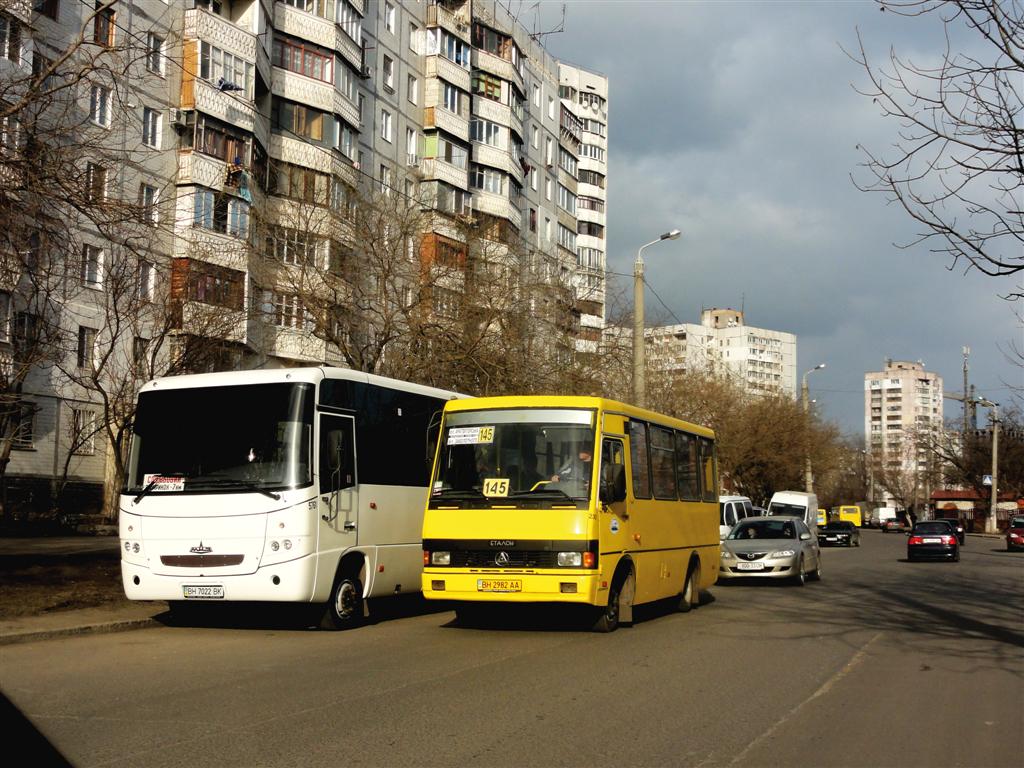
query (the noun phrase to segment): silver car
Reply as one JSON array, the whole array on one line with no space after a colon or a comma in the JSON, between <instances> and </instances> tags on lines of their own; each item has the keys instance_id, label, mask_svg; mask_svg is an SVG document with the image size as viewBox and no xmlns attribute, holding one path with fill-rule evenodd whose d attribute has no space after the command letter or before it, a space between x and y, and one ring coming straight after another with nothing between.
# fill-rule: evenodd
<instances>
[{"instance_id":1,"label":"silver car","mask_svg":"<svg viewBox=\"0 0 1024 768\"><path fill-rule=\"evenodd\" d=\"M808 578L818 581L821 577L820 551L817 538L800 518L780 516L746 518L738 523L721 543L721 560L719 580L750 577L792 580L795 584L803 585Z\"/></svg>"}]
</instances>

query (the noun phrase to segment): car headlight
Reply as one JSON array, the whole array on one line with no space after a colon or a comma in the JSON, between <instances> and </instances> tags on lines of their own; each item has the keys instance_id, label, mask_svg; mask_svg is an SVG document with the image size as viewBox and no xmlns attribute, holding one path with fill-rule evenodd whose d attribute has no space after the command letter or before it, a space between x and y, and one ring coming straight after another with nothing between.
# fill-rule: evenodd
<instances>
[{"instance_id":1,"label":"car headlight","mask_svg":"<svg viewBox=\"0 0 1024 768\"><path fill-rule=\"evenodd\" d=\"M769 556L772 558L782 558L791 557L795 555L795 551L791 549L787 549L785 550L781 550L774 552Z\"/></svg>"},{"instance_id":2,"label":"car headlight","mask_svg":"<svg viewBox=\"0 0 1024 768\"><path fill-rule=\"evenodd\" d=\"M556 559L558 566L571 567L580 567L582 564L582 552L558 552Z\"/></svg>"},{"instance_id":3,"label":"car headlight","mask_svg":"<svg viewBox=\"0 0 1024 768\"><path fill-rule=\"evenodd\" d=\"M721 559L733 559L734 557L730 550L723 548L721 551Z\"/></svg>"},{"instance_id":4,"label":"car headlight","mask_svg":"<svg viewBox=\"0 0 1024 768\"><path fill-rule=\"evenodd\" d=\"M446 566L451 565L451 556L449 551L436 551L431 553L431 565Z\"/></svg>"}]
</instances>

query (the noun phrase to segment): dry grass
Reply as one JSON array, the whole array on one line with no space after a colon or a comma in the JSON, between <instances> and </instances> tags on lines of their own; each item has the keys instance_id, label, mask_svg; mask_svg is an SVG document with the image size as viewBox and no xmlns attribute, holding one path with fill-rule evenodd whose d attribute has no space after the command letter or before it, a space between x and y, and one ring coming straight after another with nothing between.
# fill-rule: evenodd
<instances>
[{"instance_id":1,"label":"dry grass","mask_svg":"<svg viewBox=\"0 0 1024 768\"><path fill-rule=\"evenodd\" d=\"M121 581L119 555L115 552L66 555L22 555L0 556L0 620L126 601Z\"/></svg>"}]
</instances>

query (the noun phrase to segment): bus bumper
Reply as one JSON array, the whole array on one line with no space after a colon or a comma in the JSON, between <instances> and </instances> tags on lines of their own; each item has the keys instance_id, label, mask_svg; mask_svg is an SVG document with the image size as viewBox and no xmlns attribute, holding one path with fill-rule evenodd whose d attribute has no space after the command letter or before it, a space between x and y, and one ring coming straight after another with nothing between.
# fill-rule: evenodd
<instances>
[{"instance_id":1,"label":"bus bumper","mask_svg":"<svg viewBox=\"0 0 1024 768\"><path fill-rule=\"evenodd\" d=\"M126 597L132 600L151 600L211 602L243 601L294 602L310 602L313 598L318 559L313 555L286 562L260 567L254 573L224 576L208 573L202 575L156 574L145 566L121 559L121 574ZM202 587L203 589L186 589L186 587Z\"/></svg>"},{"instance_id":2,"label":"bus bumper","mask_svg":"<svg viewBox=\"0 0 1024 768\"><path fill-rule=\"evenodd\" d=\"M529 573L461 572L450 569L429 569L424 569L422 585L424 598L436 600L486 602L548 603L557 602L597 605L606 601L607 586L602 587L601 576L596 573L563 572Z\"/></svg>"}]
</instances>

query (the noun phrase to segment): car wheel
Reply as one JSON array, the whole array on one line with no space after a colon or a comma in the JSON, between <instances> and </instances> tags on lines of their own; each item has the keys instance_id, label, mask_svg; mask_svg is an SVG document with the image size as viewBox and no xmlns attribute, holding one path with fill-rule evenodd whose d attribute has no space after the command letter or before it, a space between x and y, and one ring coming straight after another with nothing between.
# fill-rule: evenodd
<instances>
[{"instance_id":1,"label":"car wheel","mask_svg":"<svg viewBox=\"0 0 1024 768\"><path fill-rule=\"evenodd\" d=\"M678 603L677 610L684 613L689 611L693 608L696 587L694 580L695 570L692 568L688 570L681 596Z\"/></svg>"},{"instance_id":2,"label":"car wheel","mask_svg":"<svg viewBox=\"0 0 1024 768\"><path fill-rule=\"evenodd\" d=\"M958 546L952 558L954 562L959 562L960 560L960 553L959 548Z\"/></svg>"},{"instance_id":3,"label":"car wheel","mask_svg":"<svg viewBox=\"0 0 1024 768\"><path fill-rule=\"evenodd\" d=\"M325 607L320 626L324 629L338 630L351 628L361 624L364 616L363 595L363 588L357 574L350 572L343 572L337 579L331 593L331 596Z\"/></svg>"},{"instance_id":4,"label":"car wheel","mask_svg":"<svg viewBox=\"0 0 1024 768\"><path fill-rule=\"evenodd\" d=\"M819 556L817 563L816 570L809 574L809 578L817 582L820 582L822 577L822 572L820 558Z\"/></svg>"},{"instance_id":5,"label":"car wheel","mask_svg":"<svg viewBox=\"0 0 1024 768\"><path fill-rule=\"evenodd\" d=\"M609 589L608 602L598 618L592 627L593 631L601 633L609 633L615 631L619 624L619 599L621 586L613 582L613 586Z\"/></svg>"},{"instance_id":6,"label":"car wheel","mask_svg":"<svg viewBox=\"0 0 1024 768\"><path fill-rule=\"evenodd\" d=\"M807 578L804 569L804 559L801 555L797 568L797 572L793 577L793 583L797 586L804 586Z\"/></svg>"},{"instance_id":7,"label":"car wheel","mask_svg":"<svg viewBox=\"0 0 1024 768\"><path fill-rule=\"evenodd\" d=\"M907 561L910 562L914 562L916 558L915 557L915 556L908 552L907 555Z\"/></svg>"}]
</instances>

